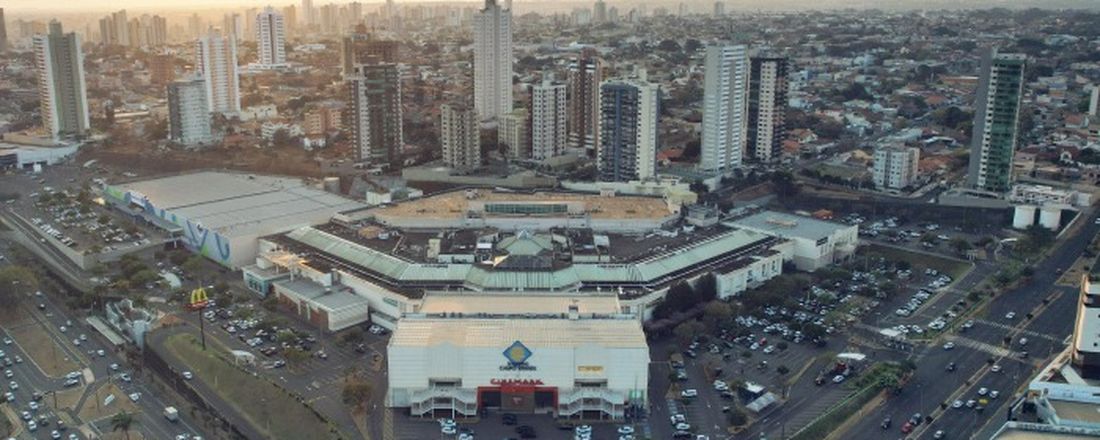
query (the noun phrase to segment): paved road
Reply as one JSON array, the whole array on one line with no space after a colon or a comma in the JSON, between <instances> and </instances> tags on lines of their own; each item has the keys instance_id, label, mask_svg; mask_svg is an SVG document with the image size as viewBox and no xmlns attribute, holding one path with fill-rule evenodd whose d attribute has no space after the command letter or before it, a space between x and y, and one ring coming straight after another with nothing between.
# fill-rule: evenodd
<instances>
[{"instance_id":1,"label":"paved road","mask_svg":"<svg viewBox=\"0 0 1100 440\"><path fill-rule=\"evenodd\" d=\"M1000 423L1003 418L1005 404L1013 399L1012 393L1032 375L1048 357L1064 348L1061 341L1071 333L1077 293L1075 289L1054 285L1058 276L1056 269L1068 269L1100 229L1092 220L1093 215L1087 212L1079 229L1072 231L1048 257L1036 265L1034 277L1022 286L1001 294L988 305L972 330L954 335L957 346L954 350L944 351L938 343L925 348L916 356L918 369L912 382L900 396L892 397L881 407L869 412L849 433L849 438L886 438L903 435L898 430L905 419L917 412L928 416L943 403L950 405L956 398L964 401L977 398L977 390L982 387L999 390L1002 394L998 399L991 399L984 412L962 409L948 409L928 426L921 425L915 433L914 438L931 438L935 430L944 430L952 439L967 438L989 423ZM886 415L892 416L894 423L888 435L878 426ZM1004 370L1000 373L991 373L988 363L991 359ZM956 362L958 368L955 373L946 373L944 367L949 362ZM1018 342L1020 337L1029 337L1028 347L1021 347ZM1027 359L1020 359L1018 353L1026 349L1032 355ZM1006 336L1013 338L1010 347L1002 344ZM1018 315L1013 319L1004 318L1009 311ZM1033 313L1033 319L1027 319L1027 313ZM993 414L999 417L991 422Z\"/></svg>"},{"instance_id":2,"label":"paved road","mask_svg":"<svg viewBox=\"0 0 1100 440\"><path fill-rule=\"evenodd\" d=\"M181 433L196 435L200 433L182 413L180 423L172 423L162 417L162 412L166 404L147 388L140 378L134 378L134 382L124 383L117 378L111 378L109 365L114 364L121 365L120 371L127 371L126 364L122 356L110 349L110 344L74 314L62 308L55 297L63 293L52 290L49 286L42 286L43 296L28 296L26 302L30 304L30 318L42 325L53 340L63 356L73 360L85 374L84 384L89 387L101 386L112 380L127 394L138 392L141 396L136 404L142 413L134 415L138 420L137 428L149 438L170 439ZM16 392L16 407L19 411L26 410L33 392L45 394L64 389L63 380L46 376L14 341L13 344L0 348L8 352L8 356L12 358L17 354L24 358L24 363L12 366L13 378L21 386ZM73 414L67 414L66 419L73 425L88 423L98 428L109 427L109 421L80 420ZM89 338L78 347L71 342L83 333ZM35 434L42 438L48 438L49 430L40 429ZM35 305L45 304L45 310L39 311ZM61 325L68 325L65 333L60 332ZM104 349L104 357L95 353L100 349ZM23 438L36 438L25 432ZM0 264L11 264L6 257ZM4 242L4 251L9 247ZM89 400L85 404L95 404ZM10 256L10 251L3 254ZM94 428L87 431L94 433Z\"/></svg>"}]
</instances>

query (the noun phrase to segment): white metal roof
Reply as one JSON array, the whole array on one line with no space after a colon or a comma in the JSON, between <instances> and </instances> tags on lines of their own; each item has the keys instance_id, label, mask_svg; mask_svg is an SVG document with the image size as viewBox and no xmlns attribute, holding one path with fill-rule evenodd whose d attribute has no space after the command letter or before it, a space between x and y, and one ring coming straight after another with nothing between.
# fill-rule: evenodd
<instances>
[{"instance_id":1,"label":"white metal roof","mask_svg":"<svg viewBox=\"0 0 1100 440\"><path fill-rule=\"evenodd\" d=\"M421 318L407 317L399 321L390 341L389 347L429 347L447 344L458 347L481 348L506 347L518 340L535 352L540 348L571 348L585 346L595 346L607 348L627 348L648 349L641 323L635 319L595 319L579 320L557 319L481 319L459 318Z\"/></svg>"},{"instance_id":2,"label":"white metal roof","mask_svg":"<svg viewBox=\"0 0 1100 440\"><path fill-rule=\"evenodd\" d=\"M508 314L550 314L567 313L571 305L577 305L579 315L594 314L617 314L621 312L618 299L616 295L592 296L540 295L526 292L523 296L506 295L432 294L425 296L419 312L427 314L442 313L469 313Z\"/></svg>"},{"instance_id":3,"label":"white metal roof","mask_svg":"<svg viewBox=\"0 0 1100 440\"><path fill-rule=\"evenodd\" d=\"M362 203L308 186L300 179L205 171L194 173L128 183L116 187L145 196L153 205L227 236L235 236L253 233L266 234L325 221L335 213L365 207Z\"/></svg>"}]
</instances>

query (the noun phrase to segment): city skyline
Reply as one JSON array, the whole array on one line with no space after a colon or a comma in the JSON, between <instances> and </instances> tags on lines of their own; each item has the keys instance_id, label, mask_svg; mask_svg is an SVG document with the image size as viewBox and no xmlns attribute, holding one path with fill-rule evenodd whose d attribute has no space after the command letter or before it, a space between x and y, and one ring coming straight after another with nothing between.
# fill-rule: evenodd
<instances>
[{"instance_id":1,"label":"city skyline","mask_svg":"<svg viewBox=\"0 0 1100 440\"><path fill-rule=\"evenodd\" d=\"M43 13L48 11L73 12L100 12L121 9L133 9L137 11L192 10L207 8L220 10L251 7L301 5L299 1L285 1L241 0L228 2L215 0L169 0L163 1L141 0L88 0L76 5L59 0L38 1L32 0L8 0L4 6L12 16L24 12ZM999 7L1018 9L1033 7L1086 9L1100 10L1100 4L1090 0L963 0L959 1L943 0L922 1L918 0L895 0L891 2L875 3L872 7L862 0L823 0L812 4L814 9L841 9L845 8L864 9L961 9ZM796 10L804 8L807 3L803 0L780 0L774 1L752 0L730 0L723 2L725 12L745 12L765 10ZM595 1L552 2L543 0L513 0L514 4L527 6L596 5ZM410 4L479 4L483 2L477 1L403 0L395 3L399 6ZM713 10L715 1L694 0L683 2L693 8L695 13L706 13ZM675 1L658 1L654 2L634 1L612 2L607 5L636 4L665 5L674 6L682 2ZM364 5L385 5L387 0L361 0ZM336 4L348 4L350 0L331 1ZM317 2L317 7L328 3Z\"/></svg>"}]
</instances>

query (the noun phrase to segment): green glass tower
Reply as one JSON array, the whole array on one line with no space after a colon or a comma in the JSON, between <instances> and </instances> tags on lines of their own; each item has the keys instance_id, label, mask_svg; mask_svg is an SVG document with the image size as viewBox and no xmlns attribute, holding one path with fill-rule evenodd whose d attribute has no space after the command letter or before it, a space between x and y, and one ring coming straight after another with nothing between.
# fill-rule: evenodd
<instances>
[{"instance_id":1,"label":"green glass tower","mask_svg":"<svg viewBox=\"0 0 1100 440\"><path fill-rule=\"evenodd\" d=\"M969 186L977 189L1000 193L1007 192L1011 188L1013 159L1018 137L1020 103L1022 94L1026 61L1025 55L1000 53L992 49L987 49L982 58L981 73L975 111L968 179Z\"/></svg>"}]
</instances>

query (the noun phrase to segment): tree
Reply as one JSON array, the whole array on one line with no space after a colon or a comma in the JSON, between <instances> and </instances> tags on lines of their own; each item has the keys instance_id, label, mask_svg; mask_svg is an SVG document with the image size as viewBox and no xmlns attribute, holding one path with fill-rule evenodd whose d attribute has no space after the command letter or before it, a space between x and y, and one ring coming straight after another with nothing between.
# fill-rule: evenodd
<instances>
[{"instance_id":1,"label":"tree","mask_svg":"<svg viewBox=\"0 0 1100 440\"><path fill-rule=\"evenodd\" d=\"M704 325L697 321L690 321L684 322L678 325L673 329L673 333L683 342L686 343L692 341L706 330Z\"/></svg>"},{"instance_id":2,"label":"tree","mask_svg":"<svg viewBox=\"0 0 1100 440\"><path fill-rule=\"evenodd\" d=\"M363 409L367 402L369 402L372 389L370 384L358 380L346 383L342 391L342 400L345 404L358 409Z\"/></svg>"},{"instance_id":3,"label":"tree","mask_svg":"<svg viewBox=\"0 0 1100 440\"><path fill-rule=\"evenodd\" d=\"M728 414L728 420L731 425L738 427L745 425L748 421L747 415L739 408L732 408Z\"/></svg>"},{"instance_id":4,"label":"tree","mask_svg":"<svg viewBox=\"0 0 1100 440\"><path fill-rule=\"evenodd\" d=\"M951 245L954 250L959 253L964 253L972 249L973 247L970 242L963 238L958 237L952 240Z\"/></svg>"},{"instance_id":5,"label":"tree","mask_svg":"<svg viewBox=\"0 0 1100 440\"><path fill-rule=\"evenodd\" d=\"M204 264L203 257L199 255L192 255L180 266L186 272L190 274L194 274L200 271Z\"/></svg>"},{"instance_id":6,"label":"tree","mask_svg":"<svg viewBox=\"0 0 1100 440\"><path fill-rule=\"evenodd\" d=\"M35 273L25 266L13 265L0 269L0 298L13 301L17 301L17 294L20 290L29 291L39 289L39 282Z\"/></svg>"},{"instance_id":7,"label":"tree","mask_svg":"<svg viewBox=\"0 0 1100 440\"><path fill-rule=\"evenodd\" d=\"M707 327L712 331L716 330L720 324L729 321L733 315L733 309L731 305L722 301L715 300L706 304L703 313L703 319Z\"/></svg>"},{"instance_id":8,"label":"tree","mask_svg":"<svg viewBox=\"0 0 1100 440\"><path fill-rule=\"evenodd\" d=\"M685 41L683 48L685 52L692 53L702 48L703 46L699 40L692 38L690 38Z\"/></svg>"},{"instance_id":9,"label":"tree","mask_svg":"<svg viewBox=\"0 0 1100 440\"><path fill-rule=\"evenodd\" d=\"M121 412L117 413L110 420L112 432L122 431L124 434L127 440L130 438L129 431L133 425L137 422L135 418L125 410Z\"/></svg>"},{"instance_id":10,"label":"tree","mask_svg":"<svg viewBox=\"0 0 1100 440\"><path fill-rule=\"evenodd\" d=\"M168 123L166 119L157 119L146 125L146 139L149 141L157 141L165 139L168 137Z\"/></svg>"},{"instance_id":11,"label":"tree","mask_svg":"<svg viewBox=\"0 0 1100 440\"><path fill-rule=\"evenodd\" d=\"M309 353L308 353L301 349L296 346L292 346L286 350L285 349L284 356L288 364L292 366L299 366L306 361L310 357Z\"/></svg>"},{"instance_id":12,"label":"tree","mask_svg":"<svg viewBox=\"0 0 1100 440\"><path fill-rule=\"evenodd\" d=\"M666 52L677 52L681 50L681 46L677 42L673 40L666 39L661 41L658 46L658 50L659 49Z\"/></svg>"}]
</instances>

